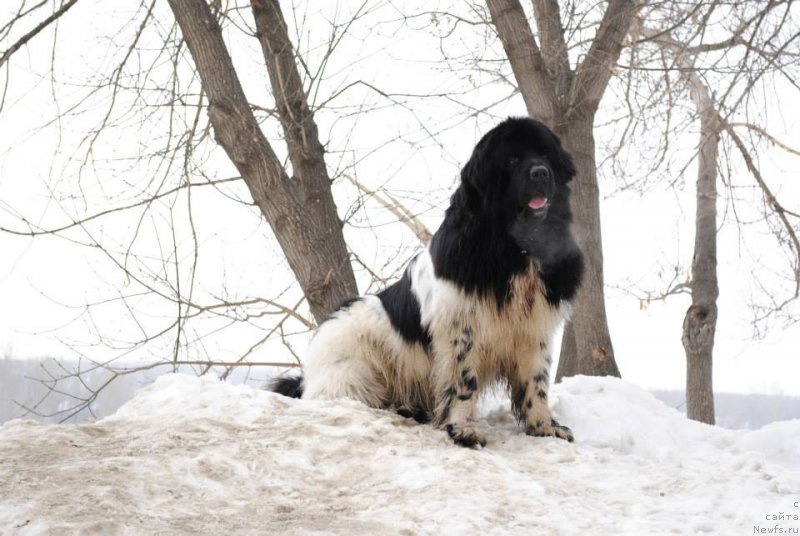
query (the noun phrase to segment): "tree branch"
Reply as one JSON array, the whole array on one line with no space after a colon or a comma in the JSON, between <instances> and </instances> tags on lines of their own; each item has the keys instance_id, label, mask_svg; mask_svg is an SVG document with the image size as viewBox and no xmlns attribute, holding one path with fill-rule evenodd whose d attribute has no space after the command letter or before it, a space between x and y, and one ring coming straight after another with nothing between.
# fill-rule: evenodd
<instances>
[{"instance_id":1,"label":"tree branch","mask_svg":"<svg viewBox=\"0 0 800 536\"><path fill-rule=\"evenodd\" d=\"M794 228L786 215L790 213L784 208L770 189L747 148L742 140L735 131L732 126L720 118L723 130L729 135L741 154L749 171L755 179L764 196L767 206L771 208L778 217L789 238L790 249L793 250L794 258L794 269L795 287L792 299L800 298L800 241Z\"/></svg>"},{"instance_id":2,"label":"tree branch","mask_svg":"<svg viewBox=\"0 0 800 536\"><path fill-rule=\"evenodd\" d=\"M294 58L286 35L280 36L281 44L274 48L277 57L268 59L268 65L275 60L270 72L281 79L273 89L276 94L278 107L287 106L280 114L288 114L292 118L287 138L290 153L294 153L293 164L299 161L298 180L291 180L260 128L248 103L222 36L221 28L205 0L168 0L193 58L205 92L209 100L209 114L217 140L241 174L255 200L272 229L292 269L306 296L313 315L320 322L344 300L357 294L356 284L326 173L313 158L313 151L322 150L318 140L309 138L317 129L302 128L299 133L292 130L297 121L308 121L307 106L298 105L299 96L291 82L286 80L287 72L286 57ZM254 0L253 9L261 25L268 24L271 32L286 31L279 12L271 1ZM305 174L307 164L316 172Z\"/></svg>"},{"instance_id":3,"label":"tree branch","mask_svg":"<svg viewBox=\"0 0 800 536\"><path fill-rule=\"evenodd\" d=\"M391 212L398 220L409 228L423 245L427 245L432 238L432 234L429 229L400 202L386 193L386 197L375 191L369 189L352 176L345 176L350 182L366 195L373 198L385 208Z\"/></svg>"},{"instance_id":4,"label":"tree branch","mask_svg":"<svg viewBox=\"0 0 800 536\"><path fill-rule=\"evenodd\" d=\"M0 67L9 60L11 56L42 31L55 21L57 20L76 4L78 0L69 0L58 9L10 46L0 57Z\"/></svg>"},{"instance_id":5,"label":"tree branch","mask_svg":"<svg viewBox=\"0 0 800 536\"><path fill-rule=\"evenodd\" d=\"M739 127L743 127L754 131L768 140L775 145L792 154L800 156L800 150L791 147L783 143L773 136L760 126L751 123L739 122L732 122L727 125L732 128Z\"/></svg>"},{"instance_id":6,"label":"tree branch","mask_svg":"<svg viewBox=\"0 0 800 536\"><path fill-rule=\"evenodd\" d=\"M570 100L570 109L568 113L580 116L592 114L597 110L601 98L613 73L613 69L620 55L625 37L629 31L634 16L640 7L638 3L633 0L611 0L608 5L595 37L585 58L576 70L572 96Z\"/></svg>"},{"instance_id":7,"label":"tree branch","mask_svg":"<svg viewBox=\"0 0 800 536\"><path fill-rule=\"evenodd\" d=\"M555 91L557 98L565 98L573 81L573 73L570 68L567 46L564 37L564 31L558 1L554 0L533 0L534 13L541 43L541 55L545 66L555 81Z\"/></svg>"},{"instance_id":8,"label":"tree branch","mask_svg":"<svg viewBox=\"0 0 800 536\"><path fill-rule=\"evenodd\" d=\"M556 89L552 80L548 75L546 66L535 40L523 9L518 0L487 0L492 20L512 68L521 94L525 102L529 115L550 125L556 126L555 122L559 116Z\"/></svg>"}]
</instances>

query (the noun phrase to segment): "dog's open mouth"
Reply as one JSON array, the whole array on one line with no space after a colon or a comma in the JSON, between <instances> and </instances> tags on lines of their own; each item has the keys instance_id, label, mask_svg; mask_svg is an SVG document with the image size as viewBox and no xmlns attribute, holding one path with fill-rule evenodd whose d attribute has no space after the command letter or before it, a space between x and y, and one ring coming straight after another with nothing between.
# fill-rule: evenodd
<instances>
[{"instance_id":1,"label":"dog's open mouth","mask_svg":"<svg viewBox=\"0 0 800 536\"><path fill-rule=\"evenodd\" d=\"M528 203L528 207L533 210L536 211L540 210L546 207L549 201L547 197L533 197Z\"/></svg>"}]
</instances>

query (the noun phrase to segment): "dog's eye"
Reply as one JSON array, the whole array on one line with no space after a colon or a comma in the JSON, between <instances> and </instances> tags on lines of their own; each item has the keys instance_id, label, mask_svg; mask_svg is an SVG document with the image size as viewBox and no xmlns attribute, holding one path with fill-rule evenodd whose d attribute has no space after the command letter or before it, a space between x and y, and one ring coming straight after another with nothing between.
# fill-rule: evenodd
<instances>
[{"instance_id":1,"label":"dog's eye","mask_svg":"<svg viewBox=\"0 0 800 536\"><path fill-rule=\"evenodd\" d=\"M509 157L508 163L509 167L516 165L519 161L519 158L517 157L511 157L510 159Z\"/></svg>"}]
</instances>

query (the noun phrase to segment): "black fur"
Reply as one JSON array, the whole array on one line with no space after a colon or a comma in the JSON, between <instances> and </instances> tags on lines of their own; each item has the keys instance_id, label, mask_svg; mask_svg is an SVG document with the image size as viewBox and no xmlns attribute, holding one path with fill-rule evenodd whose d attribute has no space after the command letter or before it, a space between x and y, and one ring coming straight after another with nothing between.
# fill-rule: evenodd
<instances>
[{"instance_id":1,"label":"black fur","mask_svg":"<svg viewBox=\"0 0 800 536\"><path fill-rule=\"evenodd\" d=\"M303 380L302 376L293 376L291 377L281 377L272 381L268 388L270 390L288 397L295 398L301 398L303 391Z\"/></svg>"},{"instance_id":2,"label":"black fur","mask_svg":"<svg viewBox=\"0 0 800 536\"><path fill-rule=\"evenodd\" d=\"M527 383L517 385L512 391L511 396L512 408L518 420L523 421L526 412L525 407L525 399L527 388Z\"/></svg>"},{"instance_id":3,"label":"black fur","mask_svg":"<svg viewBox=\"0 0 800 536\"><path fill-rule=\"evenodd\" d=\"M571 157L562 147L559 138L540 122L527 118L510 118L493 129L480 140L461 174L461 184L453 195L443 223L432 239L430 248L437 277L453 281L465 290L494 296L500 309L509 297L509 282L513 276L526 271L530 259L536 262L547 290L546 299L553 305L572 298L578 288L583 272L583 258L569 231L571 220L568 183L576 173ZM551 183L538 187L526 180L526 175L533 165L547 167L551 173ZM546 193L549 201L545 216L534 216L525 206L530 197Z\"/></svg>"},{"instance_id":4,"label":"black fur","mask_svg":"<svg viewBox=\"0 0 800 536\"><path fill-rule=\"evenodd\" d=\"M412 418L416 421L421 424L426 424L431 421L431 417L429 413L425 410L421 408L418 407L414 408L399 408L397 411L398 414L406 418Z\"/></svg>"},{"instance_id":5,"label":"black fur","mask_svg":"<svg viewBox=\"0 0 800 536\"><path fill-rule=\"evenodd\" d=\"M420 343L427 348L430 344L430 334L421 326L420 305L411 290L411 279L409 275L409 270L406 270L400 280L381 291L378 295L394 329L408 342L415 342Z\"/></svg>"}]
</instances>

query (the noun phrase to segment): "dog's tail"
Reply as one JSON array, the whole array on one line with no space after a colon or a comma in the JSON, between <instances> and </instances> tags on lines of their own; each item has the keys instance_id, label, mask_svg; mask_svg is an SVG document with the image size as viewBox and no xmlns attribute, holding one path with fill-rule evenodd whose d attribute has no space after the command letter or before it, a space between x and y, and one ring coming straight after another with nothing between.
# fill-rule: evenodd
<instances>
[{"instance_id":1,"label":"dog's tail","mask_svg":"<svg viewBox=\"0 0 800 536\"><path fill-rule=\"evenodd\" d=\"M276 378L269 385L267 389L282 395L293 398L299 398L302 396L304 387L302 374L301 376L292 376Z\"/></svg>"}]
</instances>

